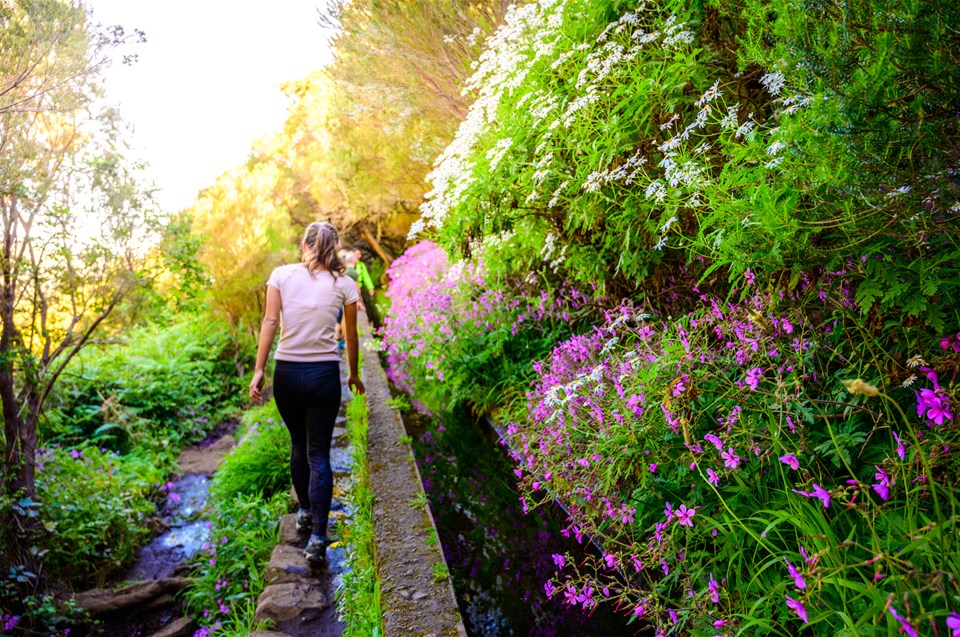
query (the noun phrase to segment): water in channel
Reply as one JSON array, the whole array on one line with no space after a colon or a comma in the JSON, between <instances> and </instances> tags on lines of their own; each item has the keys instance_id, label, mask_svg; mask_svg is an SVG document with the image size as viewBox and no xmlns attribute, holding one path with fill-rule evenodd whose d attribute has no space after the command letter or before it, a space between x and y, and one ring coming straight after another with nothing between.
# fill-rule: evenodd
<instances>
[{"instance_id":1,"label":"water in channel","mask_svg":"<svg viewBox=\"0 0 960 637\"><path fill-rule=\"evenodd\" d=\"M563 603L560 596L547 600L543 586L555 572L551 554L569 552L575 555L589 549L561 535L563 511L541 507L524 516L515 487L514 468L498 444L493 430L463 412L434 420L408 413L403 415L409 433L414 439L414 452L437 525L439 537L450 571L464 624L470 637L534 636L539 637L611 637L645 635L642 624L627 624L628 618L603 605L590 612Z\"/></svg>"}]
</instances>

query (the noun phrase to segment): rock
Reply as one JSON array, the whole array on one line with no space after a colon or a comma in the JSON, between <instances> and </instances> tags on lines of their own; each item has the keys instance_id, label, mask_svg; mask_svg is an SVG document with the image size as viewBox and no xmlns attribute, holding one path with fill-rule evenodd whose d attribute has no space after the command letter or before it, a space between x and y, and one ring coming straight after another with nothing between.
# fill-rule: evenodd
<instances>
[{"instance_id":1,"label":"rock","mask_svg":"<svg viewBox=\"0 0 960 637\"><path fill-rule=\"evenodd\" d=\"M398 594L402 597L406 598L410 598L411 594L409 590L405 589L398 589Z\"/></svg>"},{"instance_id":2,"label":"rock","mask_svg":"<svg viewBox=\"0 0 960 637\"><path fill-rule=\"evenodd\" d=\"M156 598L143 608L145 610L155 610L173 606L176 602L176 599L169 593Z\"/></svg>"},{"instance_id":3,"label":"rock","mask_svg":"<svg viewBox=\"0 0 960 637\"><path fill-rule=\"evenodd\" d=\"M300 581L311 573L310 565L304 556L302 549L284 544L280 544L274 548L267 569L267 583L277 584Z\"/></svg>"},{"instance_id":4,"label":"rock","mask_svg":"<svg viewBox=\"0 0 960 637\"><path fill-rule=\"evenodd\" d=\"M423 598L427 597L427 594L421 591L417 591L412 596L413 601L418 601Z\"/></svg>"},{"instance_id":5,"label":"rock","mask_svg":"<svg viewBox=\"0 0 960 637\"><path fill-rule=\"evenodd\" d=\"M282 544L297 545L306 537L296 531L296 514L288 514L281 517L280 521L281 537Z\"/></svg>"},{"instance_id":6,"label":"rock","mask_svg":"<svg viewBox=\"0 0 960 637\"><path fill-rule=\"evenodd\" d=\"M258 622L268 620L272 620L279 623L296 619L300 621L309 621L318 617L329 604L328 600L315 586L308 582L303 581L268 585L263 591L258 601L254 621Z\"/></svg>"},{"instance_id":7,"label":"rock","mask_svg":"<svg viewBox=\"0 0 960 637\"><path fill-rule=\"evenodd\" d=\"M154 633L149 637L188 637L193 634L193 619L185 617L176 620L166 626L159 631Z\"/></svg>"},{"instance_id":8,"label":"rock","mask_svg":"<svg viewBox=\"0 0 960 637\"><path fill-rule=\"evenodd\" d=\"M188 585L189 580L181 577L174 577L165 579L141 581L113 591L105 589L95 589L79 593L74 598L78 606L88 612L95 617L116 613L135 606L145 606L163 595L180 591Z\"/></svg>"},{"instance_id":9,"label":"rock","mask_svg":"<svg viewBox=\"0 0 960 637\"><path fill-rule=\"evenodd\" d=\"M290 636L286 633L270 630L260 630L250 633L249 637L288 637Z\"/></svg>"}]
</instances>

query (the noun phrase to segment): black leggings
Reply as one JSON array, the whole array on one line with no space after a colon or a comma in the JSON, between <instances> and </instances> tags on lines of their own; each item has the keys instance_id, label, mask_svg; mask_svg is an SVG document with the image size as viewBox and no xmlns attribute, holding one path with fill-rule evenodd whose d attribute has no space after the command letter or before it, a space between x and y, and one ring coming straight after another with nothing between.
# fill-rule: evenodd
<instances>
[{"instance_id":1,"label":"black leggings","mask_svg":"<svg viewBox=\"0 0 960 637\"><path fill-rule=\"evenodd\" d=\"M277 361L274 376L274 394L279 412L291 435L291 471L294 488L301 508L310 510L312 515L313 533L319 536L326 536L329 511L332 496L333 478L330 462L330 449L333 431L341 400L341 385L338 361L304 363Z\"/></svg>"}]
</instances>

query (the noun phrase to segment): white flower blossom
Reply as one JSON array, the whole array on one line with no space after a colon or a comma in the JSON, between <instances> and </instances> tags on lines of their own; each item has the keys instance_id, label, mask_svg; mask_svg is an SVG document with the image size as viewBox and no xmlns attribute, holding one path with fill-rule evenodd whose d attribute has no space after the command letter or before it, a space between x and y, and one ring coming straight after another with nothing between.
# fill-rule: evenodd
<instances>
[{"instance_id":1,"label":"white flower blossom","mask_svg":"<svg viewBox=\"0 0 960 637\"><path fill-rule=\"evenodd\" d=\"M777 71L772 73L768 73L761 78L760 81L771 95L779 95L781 92L785 83L785 77L781 72Z\"/></svg>"}]
</instances>

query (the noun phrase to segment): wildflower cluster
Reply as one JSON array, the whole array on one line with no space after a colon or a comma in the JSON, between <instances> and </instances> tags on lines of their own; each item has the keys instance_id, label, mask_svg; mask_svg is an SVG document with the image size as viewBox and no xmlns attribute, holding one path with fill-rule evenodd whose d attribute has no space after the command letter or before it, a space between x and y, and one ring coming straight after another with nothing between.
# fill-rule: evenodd
<instances>
[{"instance_id":1,"label":"wildflower cluster","mask_svg":"<svg viewBox=\"0 0 960 637\"><path fill-rule=\"evenodd\" d=\"M842 610L881 621L887 605L919 594L923 605L911 608L910 625L944 621L955 585L944 595L924 583L949 569L960 548L933 529L956 528L945 499L955 503L949 476L959 468L948 450L959 442L958 430L948 418L890 419L874 385L861 380L847 394L838 379L850 371L825 363L837 354L838 324L819 326L795 310L790 295L756 295L736 305L704 296L702 309L677 320L659 320L626 306L608 313L604 326L559 344L547 360L536 364L538 376L527 396L526 417L510 423L504 433L518 465L525 509L556 498L571 512L569 533L580 541L590 538L603 549L596 555L556 555L557 574L544 584L546 591L586 610L603 602L654 624L662 634L716 635L775 630L789 633L813 619L840 630ZM942 415L955 398L931 368L927 373ZM856 596L844 590L850 582L863 582L864 592ZM897 402L908 405L912 394L899 390ZM941 365L956 370L957 360L940 359Z\"/></svg>"},{"instance_id":2,"label":"wildflower cluster","mask_svg":"<svg viewBox=\"0 0 960 637\"><path fill-rule=\"evenodd\" d=\"M484 264L478 260L450 262L441 248L429 241L421 241L393 263L389 271L391 310L381 334L388 365L387 374L397 386L413 395L419 408L435 409L449 402L460 402L468 399L480 404L490 400L482 391L529 375L528 360L546 353L556 340L569 333L571 323L579 317L588 302L587 297L567 285L551 290L520 282L490 286Z\"/></svg>"}]
</instances>

